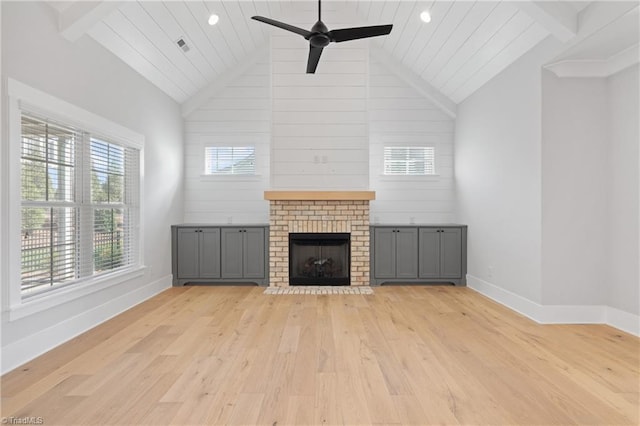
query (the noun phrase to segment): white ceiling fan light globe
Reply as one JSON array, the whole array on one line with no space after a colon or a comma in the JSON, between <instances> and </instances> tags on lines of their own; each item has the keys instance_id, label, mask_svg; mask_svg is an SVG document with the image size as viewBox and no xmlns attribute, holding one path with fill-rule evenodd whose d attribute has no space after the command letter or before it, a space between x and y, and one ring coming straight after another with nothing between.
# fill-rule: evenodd
<instances>
[{"instance_id":1,"label":"white ceiling fan light globe","mask_svg":"<svg viewBox=\"0 0 640 426\"><path fill-rule=\"evenodd\" d=\"M423 22L428 23L431 21L431 15L429 11L427 9L420 14L420 18Z\"/></svg>"},{"instance_id":2,"label":"white ceiling fan light globe","mask_svg":"<svg viewBox=\"0 0 640 426\"><path fill-rule=\"evenodd\" d=\"M219 16L215 14L211 14L209 18L208 19L208 24L212 26L216 25L217 24L219 20Z\"/></svg>"}]
</instances>

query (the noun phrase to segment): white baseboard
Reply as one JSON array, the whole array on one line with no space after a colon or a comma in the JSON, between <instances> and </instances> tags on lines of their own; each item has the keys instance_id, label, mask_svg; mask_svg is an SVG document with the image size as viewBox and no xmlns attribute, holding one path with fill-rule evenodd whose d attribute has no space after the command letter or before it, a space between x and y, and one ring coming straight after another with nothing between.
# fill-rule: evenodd
<instances>
[{"instance_id":1,"label":"white baseboard","mask_svg":"<svg viewBox=\"0 0 640 426\"><path fill-rule=\"evenodd\" d=\"M171 287L172 279L171 274L159 279L82 313L10 344L2 348L2 374L10 371L65 342L121 313Z\"/></svg>"},{"instance_id":2,"label":"white baseboard","mask_svg":"<svg viewBox=\"0 0 640 426\"><path fill-rule=\"evenodd\" d=\"M476 277L471 275L467 275L467 286L472 289L513 310L541 324L606 324L634 335L640 336L640 316L629 313L605 305L542 305Z\"/></svg>"},{"instance_id":3,"label":"white baseboard","mask_svg":"<svg viewBox=\"0 0 640 426\"><path fill-rule=\"evenodd\" d=\"M640 336L640 316L636 315L611 307L607 306L605 312L606 324L631 334L638 336Z\"/></svg>"}]
</instances>

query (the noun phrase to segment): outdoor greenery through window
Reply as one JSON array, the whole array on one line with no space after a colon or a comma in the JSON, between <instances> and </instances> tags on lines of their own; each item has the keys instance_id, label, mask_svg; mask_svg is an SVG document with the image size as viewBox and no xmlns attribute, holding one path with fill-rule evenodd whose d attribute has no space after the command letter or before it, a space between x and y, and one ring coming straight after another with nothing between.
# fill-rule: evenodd
<instances>
[{"instance_id":1,"label":"outdoor greenery through window","mask_svg":"<svg viewBox=\"0 0 640 426\"><path fill-rule=\"evenodd\" d=\"M243 147L205 147L205 175L255 175L255 147L251 146Z\"/></svg>"},{"instance_id":2,"label":"outdoor greenery through window","mask_svg":"<svg viewBox=\"0 0 640 426\"><path fill-rule=\"evenodd\" d=\"M384 175L408 175L412 176L425 175L435 175L435 151L434 147L422 147L418 146L408 147L390 147L384 147Z\"/></svg>"},{"instance_id":3,"label":"outdoor greenery through window","mask_svg":"<svg viewBox=\"0 0 640 426\"><path fill-rule=\"evenodd\" d=\"M137 224L139 216L139 150L94 137L82 130L23 113L21 120L21 197L22 201L21 248L21 292L25 295L78 281L84 278L115 270L137 263Z\"/></svg>"}]
</instances>

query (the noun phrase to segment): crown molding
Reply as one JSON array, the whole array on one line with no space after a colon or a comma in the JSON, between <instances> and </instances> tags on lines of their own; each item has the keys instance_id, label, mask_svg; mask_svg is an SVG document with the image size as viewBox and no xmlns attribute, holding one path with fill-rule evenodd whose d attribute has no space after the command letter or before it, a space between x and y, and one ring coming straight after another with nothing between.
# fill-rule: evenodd
<instances>
[{"instance_id":1,"label":"crown molding","mask_svg":"<svg viewBox=\"0 0 640 426\"><path fill-rule=\"evenodd\" d=\"M561 78L569 78L574 77L590 78L607 77L640 62L640 46L637 44L620 52L605 60L563 60L550 64L544 66L544 68L552 72L557 76Z\"/></svg>"}]
</instances>

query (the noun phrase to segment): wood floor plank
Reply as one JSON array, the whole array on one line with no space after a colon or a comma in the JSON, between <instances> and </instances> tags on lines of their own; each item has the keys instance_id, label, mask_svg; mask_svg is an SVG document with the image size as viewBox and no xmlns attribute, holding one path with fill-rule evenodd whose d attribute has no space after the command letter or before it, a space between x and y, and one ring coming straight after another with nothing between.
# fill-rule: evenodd
<instances>
[{"instance_id":1,"label":"wood floor plank","mask_svg":"<svg viewBox=\"0 0 640 426\"><path fill-rule=\"evenodd\" d=\"M443 286L394 286L375 288L374 295L266 295L258 287L196 286L170 289L1 377L2 416L42 417L45 424L219 424L310 425L333 424L388 425L460 424L639 425L640 397L640 339L604 325L540 325L466 288Z\"/></svg>"},{"instance_id":2,"label":"wood floor plank","mask_svg":"<svg viewBox=\"0 0 640 426\"><path fill-rule=\"evenodd\" d=\"M289 399L284 425L314 425L314 416L315 396L304 396L294 395L289 397ZM315 394L315 390L311 393Z\"/></svg>"}]
</instances>

